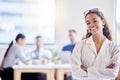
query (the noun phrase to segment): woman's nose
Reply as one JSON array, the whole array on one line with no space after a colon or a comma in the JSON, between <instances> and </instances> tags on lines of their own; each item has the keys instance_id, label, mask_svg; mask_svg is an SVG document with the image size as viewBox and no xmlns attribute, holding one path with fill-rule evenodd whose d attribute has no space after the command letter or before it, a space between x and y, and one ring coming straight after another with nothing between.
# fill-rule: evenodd
<instances>
[{"instance_id":1,"label":"woman's nose","mask_svg":"<svg viewBox=\"0 0 120 80\"><path fill-rule=\"evenodd\" d=\"M90 23L89 28L93 28L94 27L94 23Z\"/></svg>"},{"instance_id":2,"label":"woman's nose","mask_svg":"<svg viewBox=\"0 0 120 80\"><path fill-rule=\"evenodd\" d=\"M95 25L92 23L90 23L88 27L90 29L94 27Z\"/></svg>"}]
</instances>

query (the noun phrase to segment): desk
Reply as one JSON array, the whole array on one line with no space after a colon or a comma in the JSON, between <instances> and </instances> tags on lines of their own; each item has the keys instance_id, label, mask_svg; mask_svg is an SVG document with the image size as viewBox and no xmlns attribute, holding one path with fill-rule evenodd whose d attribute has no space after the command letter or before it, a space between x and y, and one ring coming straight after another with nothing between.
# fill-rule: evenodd
<instances>
[{"instance_id":1,"label":"desk","mask_svg":"<svg viewBox=\"0 0 120 80\"><path fill-rule=\"evenodd\" d=\"M62 65L57 65L55 66L56 70L56 76L57 80L64 80L64 74L71 72L71 65L69 64L60 64Z\"/></svg>"},{"instance_id":2,"label":"desk","mask_svg":"<svg viewBox=\"0 0 120 80\"><path fill-rule=\"evenodd\" d=\"M67 72L71 72L71 65L69 64L55 64L53 65L32 65L24 66L26 65L22 66L18 66L18 65L13 66L14 72L14 80L20 80L21 78L21 73L24 72L30 73L33 72L45 72L47 75L47 80L54 80L54 73L56 69L56 76L57 80L64 80L64 74L69 73Z\"/></svg>"},{"instance_id":3,"label":"desk","mask_svg":"<svg viewBox=\"0 0 120 80\"><path fill-rule=\"evenodd\" d=\"M27 72L27 73L31 72L29 73L34 72L45 72L47 75L47 80L54 80L54 68L50 65L32 65L24 66L26 65L22 66L19 66L15 65L14 67L13 65L14 73L14 80L21 80L21 73L23 72Z\"/></svg>"}]
</instances>

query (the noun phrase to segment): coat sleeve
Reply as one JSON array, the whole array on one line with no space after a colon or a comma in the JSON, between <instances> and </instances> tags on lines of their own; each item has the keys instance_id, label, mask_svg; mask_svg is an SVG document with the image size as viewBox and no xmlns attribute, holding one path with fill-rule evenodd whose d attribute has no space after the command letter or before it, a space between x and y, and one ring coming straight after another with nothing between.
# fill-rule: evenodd
<instances>
[{"instance_id":1,"label":"coat sleeve","mask_svg":"<svg viewBox=\"0 0 120 80\"><path fill-rule=\"evenodd\" d=\"M114 63L115 65L116 66L112 69L107 68L103 68L97 67L99 68L95 67L90 67L87 69L88 73L88 77L98 77L111 78L116 78L117 77L120 65L120 51L117 45L118 44L112 43L111 42L109 49L110 54L112 55L110 63Z\"/></svg>"},{"instance_id":2,"label":"coat sleeve","mask_svg":"<svg viewBox=\"0 0 120 80\"><path fill-rule=\"evenodd\" d=\"M83 41L79 42L78 42L75 47L72 54L71 59L72 73L73 78L78 79L81 77L86 77L87 75L87 74L84 70L83 71L80 67L82 63L81 62L81 52Z\"/></svg>"}]
</instances>

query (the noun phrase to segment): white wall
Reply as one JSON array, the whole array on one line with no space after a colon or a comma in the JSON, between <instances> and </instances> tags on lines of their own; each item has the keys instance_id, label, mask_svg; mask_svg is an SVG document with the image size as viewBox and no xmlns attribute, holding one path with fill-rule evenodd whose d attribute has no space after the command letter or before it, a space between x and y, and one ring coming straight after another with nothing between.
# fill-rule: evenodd
<instances>
[{"instance_id":1,"label":"white wall","mask_svg":"<svg viewBox=\"0 0 120 80\"><path fill-rule=\"evenodd\" d=\"M110 24L111 28L112 32L113 30L114 40L115 38L115 0L56 0L56 11L55 16L56 16L55 20L56 18L55 27L55 33L56 45L53 46L58 48L56 49L59 50L60 52L60 50L64 44L65 44L69 43L68 34L68 30L72 28L73 29L75 29L78 33L79 39L81 39L81 38L85 33L86 29L86 25L85 25L83 12L92 8L99 8L104 14L107 19L109 24ZM1 58L2 60L1 56L2 58L4 51L5 53L5 49L0 49L0 60ZM0 61L1 63L1 60Z\"/></svg>"},{"instance_id":2,"label":"white wall","mask_svg":"<svg viewBox=\"0 0 120 80\"><path fill-rule=\"evenodd\" d=\"M77 30L79 38L81 39L81 38L85 33L86 29L86 25L85 25L83 12L90 9L95 8L99 8L104 14L108 21L108 22L110 25L112 29L110 29L114 32L113 33L115 39L115 0L56 0L56 26L55 24L56 28L56 43L59 49L65 44L68 43L69 39L68 41L68 30L72 28Z\"/></svg>"}]
</instances>

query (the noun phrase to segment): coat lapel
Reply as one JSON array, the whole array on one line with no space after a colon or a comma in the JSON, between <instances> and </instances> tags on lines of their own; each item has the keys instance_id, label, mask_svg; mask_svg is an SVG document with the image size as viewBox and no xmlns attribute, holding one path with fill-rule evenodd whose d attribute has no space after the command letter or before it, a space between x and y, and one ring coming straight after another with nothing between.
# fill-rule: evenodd
<instances>
[{"instance_id":1,"label":"coat lapel","mask_svg":"<svg viewBox=\"0 0 120 80\"><path fill-rule=\"evenodd\" d=\"M98 66L99 66L99 65L101 62L100 58L101 59L107 55L108 57L107 52L108 54L108 50L107 50L109 46L109 41L106 37L105 39L98 54L97 55L95 61L93 65Z\"/></svg>"},{"instance_id":2,"label":"coat lapel","mask_svg":"<svg viewBox=\"0 0 120 80\"><path fill-rule=\"evenodd\" d=\"M88 45L89 49L91 49L94 54L97 55L97 53L94 42L93 41L92 36L89 38L88 39L86 42Z\"/></svg>"}]
</instances>

